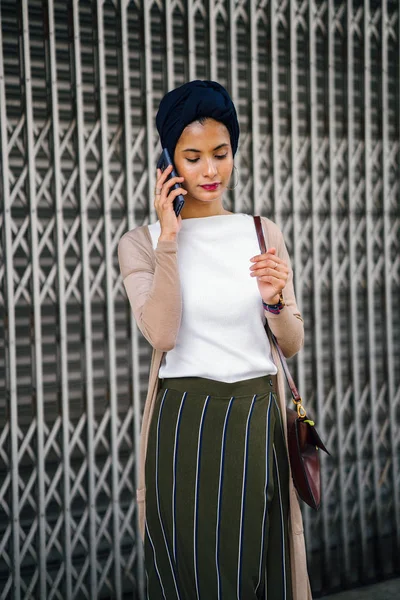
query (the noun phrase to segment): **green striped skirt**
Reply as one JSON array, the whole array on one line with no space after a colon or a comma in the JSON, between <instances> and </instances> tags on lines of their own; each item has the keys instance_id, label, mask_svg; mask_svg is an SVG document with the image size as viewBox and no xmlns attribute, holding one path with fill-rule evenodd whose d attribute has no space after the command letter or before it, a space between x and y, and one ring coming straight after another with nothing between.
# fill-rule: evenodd
<instances>
[{"instance_id":1,"label":"green striped skirt","mask_svg":"<svg viewBox=\"0 0 400 600\"><path fill-rule=\"evenodd\" d=\"M145 469L146 492L145 564L147 576L148 598L152 600L214 600L253 599L292 600L287 526L289 502L288 489L289 474L288 460L276 390L276 378L271 375L229 384L204 378L162 379L150 427Z\"/></svg>"}]
</instances>

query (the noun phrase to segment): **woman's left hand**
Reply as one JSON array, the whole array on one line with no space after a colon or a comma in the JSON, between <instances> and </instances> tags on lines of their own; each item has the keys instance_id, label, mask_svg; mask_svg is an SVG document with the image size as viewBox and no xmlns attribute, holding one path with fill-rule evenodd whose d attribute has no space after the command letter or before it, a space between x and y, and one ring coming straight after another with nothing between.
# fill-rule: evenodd
<instances>
[{"instance_id":1,"label":"woman's left hand","mask_svg":"<svg viewBox=\"0 0 400 600\"><path fill-rule=\"evenodd\" d=\"M256 277L261 296L265 303L273 305L278 303L283 289L285 288L289 274L289 269L285 261L276 256L276 248L269 248L265 254L258 255L250 259L253 264L250 268L251 276Z\"/></svg>"}]
</instances>

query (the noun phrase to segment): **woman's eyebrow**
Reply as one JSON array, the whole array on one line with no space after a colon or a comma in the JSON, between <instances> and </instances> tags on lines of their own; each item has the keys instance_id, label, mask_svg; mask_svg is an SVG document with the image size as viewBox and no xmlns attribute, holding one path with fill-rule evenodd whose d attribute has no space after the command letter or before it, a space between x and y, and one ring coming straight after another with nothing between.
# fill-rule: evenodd
<instances>
[{"instance_id":1,"label":"woman's eyebrow","mask_svg":"<svg viewBox=\"0 0 400 600\"><path fill-rule=\"evenodd\" d=\"M196 152L200 153L201 151L197 149L191 148L187 148L181 151L184 152ZM223 147L229 146L229 144L227 143L222 143L213 149L213 151L215 151Z\"/></svg>"}]
</instances>

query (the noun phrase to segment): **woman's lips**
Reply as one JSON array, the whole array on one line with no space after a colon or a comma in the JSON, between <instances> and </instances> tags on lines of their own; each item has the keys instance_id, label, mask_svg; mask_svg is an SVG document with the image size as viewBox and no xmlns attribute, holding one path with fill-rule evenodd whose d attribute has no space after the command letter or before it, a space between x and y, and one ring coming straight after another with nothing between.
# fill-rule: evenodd
<instances>
[{"instance_id":1,"label":"woman's lips","mask_svg":"<svg viewBox=\"0 0 400 600\"><path fill-rule=\"evenodd\" d=\"M219 186L220 185L218 181L217 183L201 185L202 188L207 191L215 191Z\"/></svg>"}]
</instances>

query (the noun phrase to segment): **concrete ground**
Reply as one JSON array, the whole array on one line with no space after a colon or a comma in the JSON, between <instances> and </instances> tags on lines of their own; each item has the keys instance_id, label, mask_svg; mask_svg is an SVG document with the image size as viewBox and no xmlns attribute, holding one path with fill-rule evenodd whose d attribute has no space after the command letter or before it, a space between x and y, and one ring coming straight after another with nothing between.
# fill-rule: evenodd
<instances>
[{"instance_id":1,"label":"concrete ground","mask_svg":"<svg viewBox=\"0 0 400 600\"><path fill-rule=\"evenodd\" d=\"M331 595L321 597L320 600L400 600L400 579L394 579L376 584Z\"/></svg>"}]
</instances>

